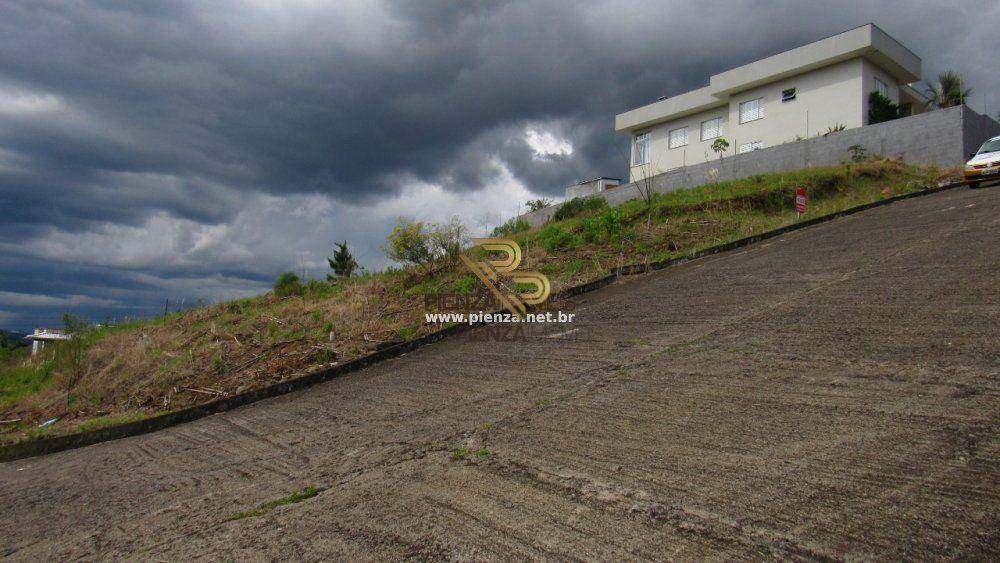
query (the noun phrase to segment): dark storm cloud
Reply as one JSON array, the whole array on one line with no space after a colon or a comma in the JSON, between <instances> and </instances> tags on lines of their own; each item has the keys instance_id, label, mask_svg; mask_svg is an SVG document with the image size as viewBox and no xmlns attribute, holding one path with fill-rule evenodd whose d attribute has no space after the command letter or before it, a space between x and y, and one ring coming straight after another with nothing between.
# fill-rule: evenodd
<instances>
[{"instance_id":1,"label":"dark storm cloud","mask_svg":"<svg viewBox=\"0 0 1000 563\"><path fill-rule=\"evenodd\" d=\"M63 267L79 263L68 239L42 244L37 241L72 232L97 245L108 232L131 238L156 221L175 252L188 252L181 261L164 252L152 259L126 244L108 250L108 268L116 263L110 253L127 253L135 267L157 276L161 288L169 279L223 274L253 287L276 266L260 256L269 240L246 225L256 206L276 204L266 197L317 194L362 208L393 198L413 182L435 184L456 192L472 192L510 173L537 195L559 196L566 184L593 175L624 175L623 140L612 133L614 113L705 84L710 74L873 20L924 58L926 76L949 67L963 71L979 93L994 91L999 79L991 74L998 41L989 22L1000 16L995 2L948 4L921 2L645 2L637 0L590 3L490 1L308 2L56 2L0 0L0 246L7 254L3 291L17 277L17 261L37 259L60 265L48 272L37 263L25 269L39 280L62 276ZM526 127L553 133L573 146L572 154L537 155L525 140ZM291 220L261 213L253 227L281 237ZM110 286L141 283L124 270ZM165 216L182 222L171 231L162 225ZM97 295L98 285L85 284L79 291ZM222 234L198 226L220 226ZM51 289L72 295L72 287Z\"/></svg>"}]
</instances>

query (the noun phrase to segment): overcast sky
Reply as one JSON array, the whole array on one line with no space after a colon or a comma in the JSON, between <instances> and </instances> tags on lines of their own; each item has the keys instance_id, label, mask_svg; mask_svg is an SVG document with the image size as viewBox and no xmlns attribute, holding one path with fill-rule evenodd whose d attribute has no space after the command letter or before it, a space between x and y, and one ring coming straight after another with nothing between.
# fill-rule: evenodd
<instances>
[{"instance_id":1,"label":"overcast sky","mask_svg":"<svg viewBox=\"0 0 1000 563\"><path fill-rule=\"evenodd\" d=\"M333 241L346 239L363 265L373 269L386 265L380 247L397 215L440 221L456 214L476 232L493 227L531 197L560 198L566 185L585 176L626 174L621 152L628 142L612 133L614 113L704 85L711 74L872 21L923 57L925 77L947 68L963 72L974 91L972 107L997 114L1000 2L840 2L704 0L696 3L628 1L578 2L312 1L0 1L0 328L23 329L38 325L59 326L62 312L75 312L97 320L162 311L163 300L209 301L264 292L279 272L292 269L323 278Z\"/></svg>"}]
</instances>

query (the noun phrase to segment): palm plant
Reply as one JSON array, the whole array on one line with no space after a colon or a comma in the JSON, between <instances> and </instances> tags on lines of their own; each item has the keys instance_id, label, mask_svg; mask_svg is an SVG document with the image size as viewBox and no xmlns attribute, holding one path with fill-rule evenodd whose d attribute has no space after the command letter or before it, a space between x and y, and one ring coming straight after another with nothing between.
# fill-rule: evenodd
<instances>
[{"instance_id":1,"label":"palm plant","mask_svg":"<svg viewBox=\"0 0 1000 563\"><path fill-rule=\"evenodd\" d=\"M964 85L964 79L962 75L952 71L946 71L938 75L938 84L929 83L926 93L929 98L928 106L935 106L941 108L951 107L964 104L967 98L971 95L972 89L968 88L963 89Z\"/></svg>"},{"instance_id":2,"label":"palm plant","mask_svg":"<svg viewBox=\"0 0 1000 563\"><path fill-rule=\"evenodd\" d=\"M730 146L729 142L723 137L718 137L711 146L711 149L718 154L720 159L720 164L724 153L727 151Z\"/></svg>"}]
</instances>

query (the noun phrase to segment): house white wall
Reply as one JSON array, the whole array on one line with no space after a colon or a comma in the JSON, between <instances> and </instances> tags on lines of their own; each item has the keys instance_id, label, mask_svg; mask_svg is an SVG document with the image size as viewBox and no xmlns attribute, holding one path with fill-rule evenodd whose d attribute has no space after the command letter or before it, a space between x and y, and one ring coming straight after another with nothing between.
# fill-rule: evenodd
<instances>
[{"instance_id":1,"label":"house white wall","mask_svg":"<svg viewBox=\"0 0 1000 563\"><path fill-rule=\"evenodd\" d=\"M742 144L758 140L763 148L824 133L828 128L842 124L847 128L859 127L867 123L867 95L874 87L874 76L881 76L889 87L891 99L899 100L899 91L897 82L870 63L859 57L782 79L733 94L717 107L633 132L651 131L652 140L649 166L631 166L630 181L635 181L645 174L655 175L683 166L705 162L718 157L711 149L714 138L702 141L700 136L701 122L716 117L723 117L722 135L731 144L727 154L734 154ZM763 118L745 123L739 123L739 103L758 98L763 99ZM669 131L688 126L688 142L686 146L670 149L668 144ZM795 100L782 103L782 91L796 88Z\"/></svg>"},{"instance_id":2,"label":"house white wall","mask_svg":"<svg viewBox=\"0 0 1000 563\"><path fill-rule=\"evenodd\" d=\"M868 98L879 80L886 85L886 95L895 103L912 103L912 113L922 113L923 96L909 85L920 79L922 65L919 57L875 25L870 23L710 76L707 86L641 106L616 115L615 131L628 133L633 139L630 180L708 161L718 156L710 149L713 139L701 140L700 122L723 113L723 135L730 144L729 155L739 151L741 146L763 148L822 134L835 127L852 129L868 125ZM648 131L651 136L648 164L635 165L634 135ZM760 98L763 108L762 119L739 123L740 103ZM686 144L669 149L669 131L687 126L688 140ZM795 100L782 101L782 91L796 88Z\"/></svg>"},{"instance_id":3,"label":"house white wall","mask_svg":"<svg viewBox=\"0 0 1000 563\"><path fill-rule=\"evenodd\" d=\"M710 148L715 139L701 140L701 122L720 117L722 121L722 136L726 137L728 129L728 106L723 103L718 107L672 121L657 125L645 130L651 131L651 147L649 164L645 166L633 166L630 175L632 181L646 173L654 175L690 164L704 162L716 154ZM673 149L669 149L669 131L688 127L688 145ZM632 162L634 163L634 144L633 146Z\"/></svg>"}]
</instances>

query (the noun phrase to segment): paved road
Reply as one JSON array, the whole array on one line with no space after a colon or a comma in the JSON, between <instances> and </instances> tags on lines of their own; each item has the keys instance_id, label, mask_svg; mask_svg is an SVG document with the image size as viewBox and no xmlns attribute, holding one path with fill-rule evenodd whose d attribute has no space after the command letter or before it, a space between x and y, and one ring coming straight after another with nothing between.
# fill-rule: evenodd
<instances>
[{"instance_id":1,"label":"paved road","mask_svg":"<svg viewBox=\"0 0 1000 563\"><path fill-rule=\"evenodd\" d=\"M958 189L865 212L737 251L617 284L579 299L574 333L560 326L513 348L451 339L331 383L157 433L0 465L0 552L15 559L68 558L501 558L618 559L715 558L1000 557L1000 400L1000 188L977 190ZM307 486L330 487L316 497L255 517L230 520L232 515ZM454 460L451 449L488 450L481 458Z\"/></svg>"}]
</instances>

